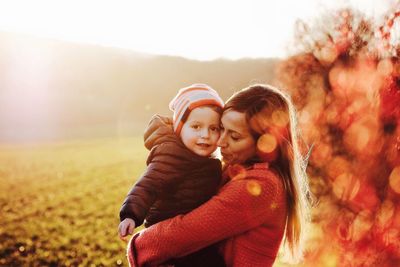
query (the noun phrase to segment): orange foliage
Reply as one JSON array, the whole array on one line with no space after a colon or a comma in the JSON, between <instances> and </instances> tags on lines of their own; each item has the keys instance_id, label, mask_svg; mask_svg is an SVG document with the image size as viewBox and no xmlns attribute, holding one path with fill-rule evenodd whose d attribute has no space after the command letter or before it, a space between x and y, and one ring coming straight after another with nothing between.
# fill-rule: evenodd
<instances>
[{"instance_id":1,"label":"orange foliage","mask_svg":"<svg viewBox=\"0 0 400 267\"><path fill-rule=\"evenodd\" d=\"M317 234L312 234L308 246L305 266L314 266L317 261L322 267L330 264L341 266L397 266L400 262L400 88L400 41L398 37L400 26L400 9L389 10L383 18L383 23L377 24L360 12L349 9L343 9L323 16L313 24L299 22L295 39L301 48L298 54L283 61L277 69L277 84L289 91L299 111L299 123L306 141L315 145L311 155L308 169L312 190L319 202L314 211L314 228ZM336 247L323 246L328 243L337 243Z\"/></svg>"}]
</instances>

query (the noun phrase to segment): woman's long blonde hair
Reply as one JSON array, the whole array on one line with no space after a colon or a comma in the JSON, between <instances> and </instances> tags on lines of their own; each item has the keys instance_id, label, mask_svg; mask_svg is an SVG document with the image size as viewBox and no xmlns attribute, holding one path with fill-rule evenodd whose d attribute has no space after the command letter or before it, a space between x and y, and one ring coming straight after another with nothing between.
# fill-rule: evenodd
<instances>
[{"instance_id":1,"label":"woman's long blonde hair","mask_svg":"<svg viewBox=\"0 0 400 267\"><path fill-rule=\"evenodd\" d=\"M310 216L311 194L309 188L306 170L309 153L305 154L300 152L304 143L300 143L301 139L298 127L295 108L289 96L282 91L269 85L256 84L244 89L233 95L226 103L224 110L232 109L246 114L247 122L256 142L260 136L267 133L272 133L278 138L279 153L275 160L271 164L282 176L287 195L287 215L284 240L283 245L284 258L292 262L297 262L302 259L307 228L310 221ZM271 128L277 119L281 129L275 131Z\"/></svg>"}]
</instances>

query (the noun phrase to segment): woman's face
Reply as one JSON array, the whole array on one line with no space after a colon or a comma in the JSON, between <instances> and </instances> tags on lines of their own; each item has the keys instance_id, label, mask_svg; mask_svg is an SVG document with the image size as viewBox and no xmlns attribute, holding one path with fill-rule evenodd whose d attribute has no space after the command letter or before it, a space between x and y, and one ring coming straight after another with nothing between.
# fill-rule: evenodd
<instances>
[{"instance_id":1,"label":"woman's face","mask_svg":"<svg viewBox=\"0 0 400 267\"><path fill-rule=\"evenodd\" d=\"M221 119L221 123L223 128L217 145L221 147L221 153L223 157L223 161L228 164L240 164L245 162L256 154L256 143L253 138L249 130L244 113L238 112L233 110L229 110L224 112Z\"/></svg>"}]
</instances>

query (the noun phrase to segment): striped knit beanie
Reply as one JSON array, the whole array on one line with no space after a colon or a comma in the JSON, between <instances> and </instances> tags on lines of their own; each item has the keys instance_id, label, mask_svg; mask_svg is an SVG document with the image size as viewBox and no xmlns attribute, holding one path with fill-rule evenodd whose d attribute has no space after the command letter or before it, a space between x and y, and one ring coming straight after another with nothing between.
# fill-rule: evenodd
<instances>
[{"instance_id":1,"label":"striped knit beanie","mask_svg":"<svg viewBox=\"0 0 400 267\"><path fill-rule=\"evenodd\" d=\"M194 109L201 106L208 105L214 105L223 108L224 104L223 100L219 96L217 92L209 86L205 84L194 84L187 87L180 89L178 93L172 100L169 104L169 108L174 112L173 117L173 126L175 133L179 135L183 125L182 119L185 115L188 116L188 113Z\"/></svg>"}]
</instances>

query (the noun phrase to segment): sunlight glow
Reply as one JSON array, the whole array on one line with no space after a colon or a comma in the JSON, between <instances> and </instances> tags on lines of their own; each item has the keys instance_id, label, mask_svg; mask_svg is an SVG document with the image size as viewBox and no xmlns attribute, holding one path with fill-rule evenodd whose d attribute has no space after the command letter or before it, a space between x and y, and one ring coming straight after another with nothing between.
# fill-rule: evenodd
<instances>
[{"instance_id":1,"label":"sunlight glow","mask_svg":"<svg viewBox=\"0 0 400 267\"><path fill-rule=\"evenodd\" d=\"M400 166L397 166L397 167L393 169L389 177L389 180L391 188L397 193L400 194Z\"/></svg>"},{"instance_id":2,"label":"sunlight glow","mask_svg":"<svg viewBox=\"0 0 400 267\"><path fill-rule=\"evenodd\" d=\"M49 86L50 78L53 74L52 68L51 55L52 51L43 49L36 47L26 47L26 49L22 49L16 44L8 47L7 44L2 44L8 53L6 58L7 62L7 66L2 73L2 86L0 92L0 120L7 125L11 125L23 127L28 130L19 133L20 136L29 136L35 127L42 127L50 124L54 119L55 109L52 99L53 95ZM3 135L12 136L16 134L12 129L6 129ZM50 134L53 129L48 129Z\"/></svg>"},{"instance_id":3,"label":"sunlight glow","mask_svg":"<svg viewBox=\"0 0 400 267\"><path fill-rule=\"evenodd\" d=\"M65 1L51 1L47 0L31 1L16 0L0 4L0 31L22 32L39 36L64 40L132 49L143 53L174 55L203 60L208 60L222 57L234 59L246 57L283 57L287 55L287 47L293 35L293 28L297 19L305 19L313 17L329 8L347 5L348 1L327 1L313 0L291 1L265 1L261 0L241 1L219 1L205 0L200 2L172 0L168 1L130 1L126 0L112 1L77 0ZM350 4L368 13L376 14L385 9L385 4L380 1L351 0Z\"/></svg>"},{"instance_id":4,"label":"sunlight glow","mask_svg":"<svg viewBox=\"0 0 400 267\"><path fill-rule=\"evenodd\" d=\"M261 186L257 181L251 180L249 181L247 181L246 187L248 192L252 195L255 196L259 196L261 194L262 190Z\"/></svg>"}]
</instances>

